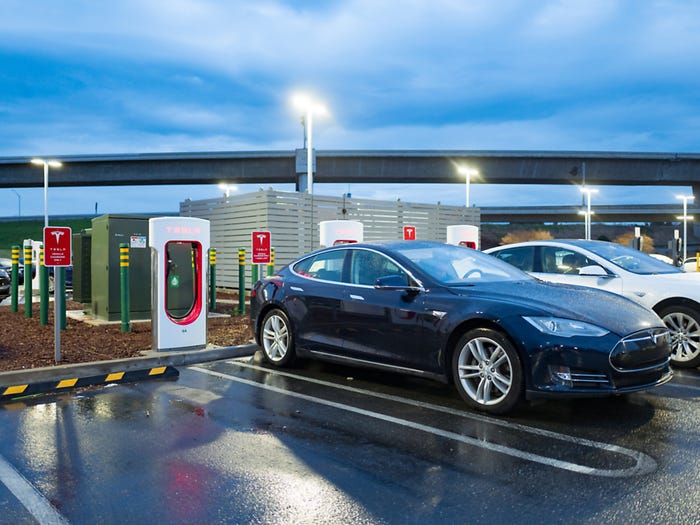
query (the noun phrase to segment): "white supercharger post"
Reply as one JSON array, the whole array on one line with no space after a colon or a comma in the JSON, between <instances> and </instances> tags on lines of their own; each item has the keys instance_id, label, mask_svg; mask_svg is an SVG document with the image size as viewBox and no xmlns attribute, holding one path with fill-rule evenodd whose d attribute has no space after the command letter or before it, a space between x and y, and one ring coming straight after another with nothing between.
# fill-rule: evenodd
<instances>
[{"instance_id":1,"label":"white supercharger post","mask_svg":"<svg viewBox=\"0 0 700 525\"><path fill-rule=\"evenodd\" d=\"M207 303L206 299L207 283L208 253L210 246L210 224L208 220L188 217L161 217L149 219L149 245L151 249L152 283L152 302L153 350L187 350L205 348L207 340Z\"/></svg>"},{"instance_id":2,"label":"white supercharger post","mask_svg":"<svg viewBox=\"0 0 700 525\"><path fill-rule=\"evenodd\" d=\"M446 234L447 240L447 244L459 245L468 247L474 249L479 249L479 227L472 225L452 225L447 227Z\"/></svg>"},{"instance_id":3,"label":"white supercharger post","mask_svg":"<svg viewBox=\"0 0 700 525\"><path fill-rule=\"evenodd\" d=\"M320 247L327 247L342 244L363 242L363 225L360 221L346 220L330 220L319 222L320 234Z\"/></svg>"}]
</instances>

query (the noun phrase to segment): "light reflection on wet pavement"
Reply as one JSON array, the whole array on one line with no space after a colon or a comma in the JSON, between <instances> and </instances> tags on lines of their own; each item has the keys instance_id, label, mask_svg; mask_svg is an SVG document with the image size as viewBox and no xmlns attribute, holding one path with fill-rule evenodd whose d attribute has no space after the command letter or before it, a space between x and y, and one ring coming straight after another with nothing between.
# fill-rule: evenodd
<instances>
[{"instance_id":1,"label":"light reflection on wet pavement","mask_svg":"<svg viewBox=\"0 0 700 525\"><path fill-rule=\"evenodd\" d=\"M524 406L510 418L489 418L466 410L450 387L417 379L317 364L303 365L284 375L232 360L181 369L180 379L98 388L4 406L0 411L0 456L69 523L439 523L572 522L628 523L632 515L637 522L698 523L700 511L691 503L699 497L700 372L681 372L672 384L650 393L610 399L543 402ZM23 505L23 490L10 491L2 478L0 503L14 523L37 523ZM556 462L588 466L590 471L570 471ZM613 479L599 472L624 472ZM554 459L553 464L532 459ZM639 462L646 470L632 468Z\"/></svg>"}]
</instances>

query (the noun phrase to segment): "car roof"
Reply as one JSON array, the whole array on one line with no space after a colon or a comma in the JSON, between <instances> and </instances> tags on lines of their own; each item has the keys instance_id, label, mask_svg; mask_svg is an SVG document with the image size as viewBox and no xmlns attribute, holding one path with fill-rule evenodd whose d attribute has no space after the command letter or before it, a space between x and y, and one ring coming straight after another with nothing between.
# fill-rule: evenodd
<instances>
[{"instance_id":1,"label":"car roof","mask_svg":"<svg viewBox=\"0 0 700 525\"><path fill-rule=\"evenodd\" d=\"M561 245L568 245L586 249L597 245L610 244L610 241L574 239L550 239L548 240L536 240L505 244L497 246L485 251L493 251L508 247L519 246L548 245L552 246Z\"/></svg>"},{"instance_id":2,"label":"car roof","mask_svg":"<svg viewBox=\"0 0 700 525\"><path fill-rule=\"evenodd\" d=\"M418 240L407 241L399 240L380 240L376 241L370 241L358 243L353 243L343 244L322 248L323 250L334 249L349 249L358 247L367 248L376 248L390 250L399 249L408 246L419 248L427 248L435 246L443 246L446 244L438 241Z\"/></svg>"}]
</instances>

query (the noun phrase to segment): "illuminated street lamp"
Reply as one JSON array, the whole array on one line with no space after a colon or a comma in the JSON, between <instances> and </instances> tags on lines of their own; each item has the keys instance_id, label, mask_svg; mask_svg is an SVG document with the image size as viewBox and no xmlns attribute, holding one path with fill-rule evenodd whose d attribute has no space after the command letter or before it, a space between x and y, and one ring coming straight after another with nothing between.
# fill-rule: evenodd
<instances>
[{"instance_id":1,"label":"illuminated street lamp","mask_svg":"<svg viewBox=\"0 0 700 525\"><path fill-rule=\"evenodd\" d=\"M581 192L587 196L587 209L585 213L585 239L590 241L591 237L591 217L592 213L591 208L591 194L598 193L598 190L584 186L580 188Z\"/></svg>"},{"instance_id":2,"label":"illuminated street lamp","mask_svg":"<svg viewBox=\"0 0 700 525\"><path fill-rule=\"evenodd\" d=\"M228 199L231 191L237 191L238 187L235 185L233 185L225 183L219 183L218 188L224 191L224 196Z\"/></svg>"},{"instance_id":3,"label":"illuminated street lamp","mask_svg":"<svg viewBox=\"0 0 700 525\"><path fill-rule=\"evenodd\" d=\"M465 198L465 206L468 208L470 205L470 182L472 176L478 176L479 172L474 169L462 166L457 169L459 173L465 176L466 187Z\"/></svg>"},{"instance_id":4,"label":"illuminated street lamp","mask_svg":"<svg viewBox=\"0 0 700 525\"><path fill-rule=\"evenodd\" d=\"M39 158L35 158L31 160L31 164L39 165L43 165L44 169L44 226L48 228L48 185L49 167L58 168L62 166L61 162L54 160L46 160Z\"/></svg>"},{"instance_id":5,"label":"illuminated street lamp","mask_svg":"<svg viewBox=\"0 0 700 525\"><path fill-rule=\"evenodd\" d=\"M304 118L306 133L308 140L306 145L307 151L307 193L313 194L313 153L312 138L313 116L325 116L328 112L325 106L315 101L307 95L303 94L297 94L293 96L292 101L296 109L300 110L304 112Z\"/></svg>"},{"instance_id":6,"label":"illuminated street lamp","mask_svg":"<svg viewBox=\"0 0 700 525\"><path fill-rule=\"evenodd\" d=\"M676 198L683 201L683 215L678 217L678 219L682 219L684 228L683 231L683 262L687 259L687 220L693 220L693 216L688 216L687 211L687 207L688 201L694 200L694 195L677 195Z\"/></svg>"}]
</instances>

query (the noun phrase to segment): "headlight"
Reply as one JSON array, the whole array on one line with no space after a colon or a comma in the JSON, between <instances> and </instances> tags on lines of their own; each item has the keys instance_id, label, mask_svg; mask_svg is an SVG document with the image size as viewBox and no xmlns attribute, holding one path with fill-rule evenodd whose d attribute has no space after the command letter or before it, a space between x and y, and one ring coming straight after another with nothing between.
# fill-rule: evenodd
<instances>
[{"instance_id":1,"label":"headlight","mask_svg":"<svg viewBox=\"0 0 700 525\"><path fill-rule=\"evenodd\" d=\"M531 317L523 316L524 319L541 332L547 334L562 337L587 336L590 337L602 337L610 332L605 329L592 324L574 320L554 317Z\"/></svg>"}]
</instances>

